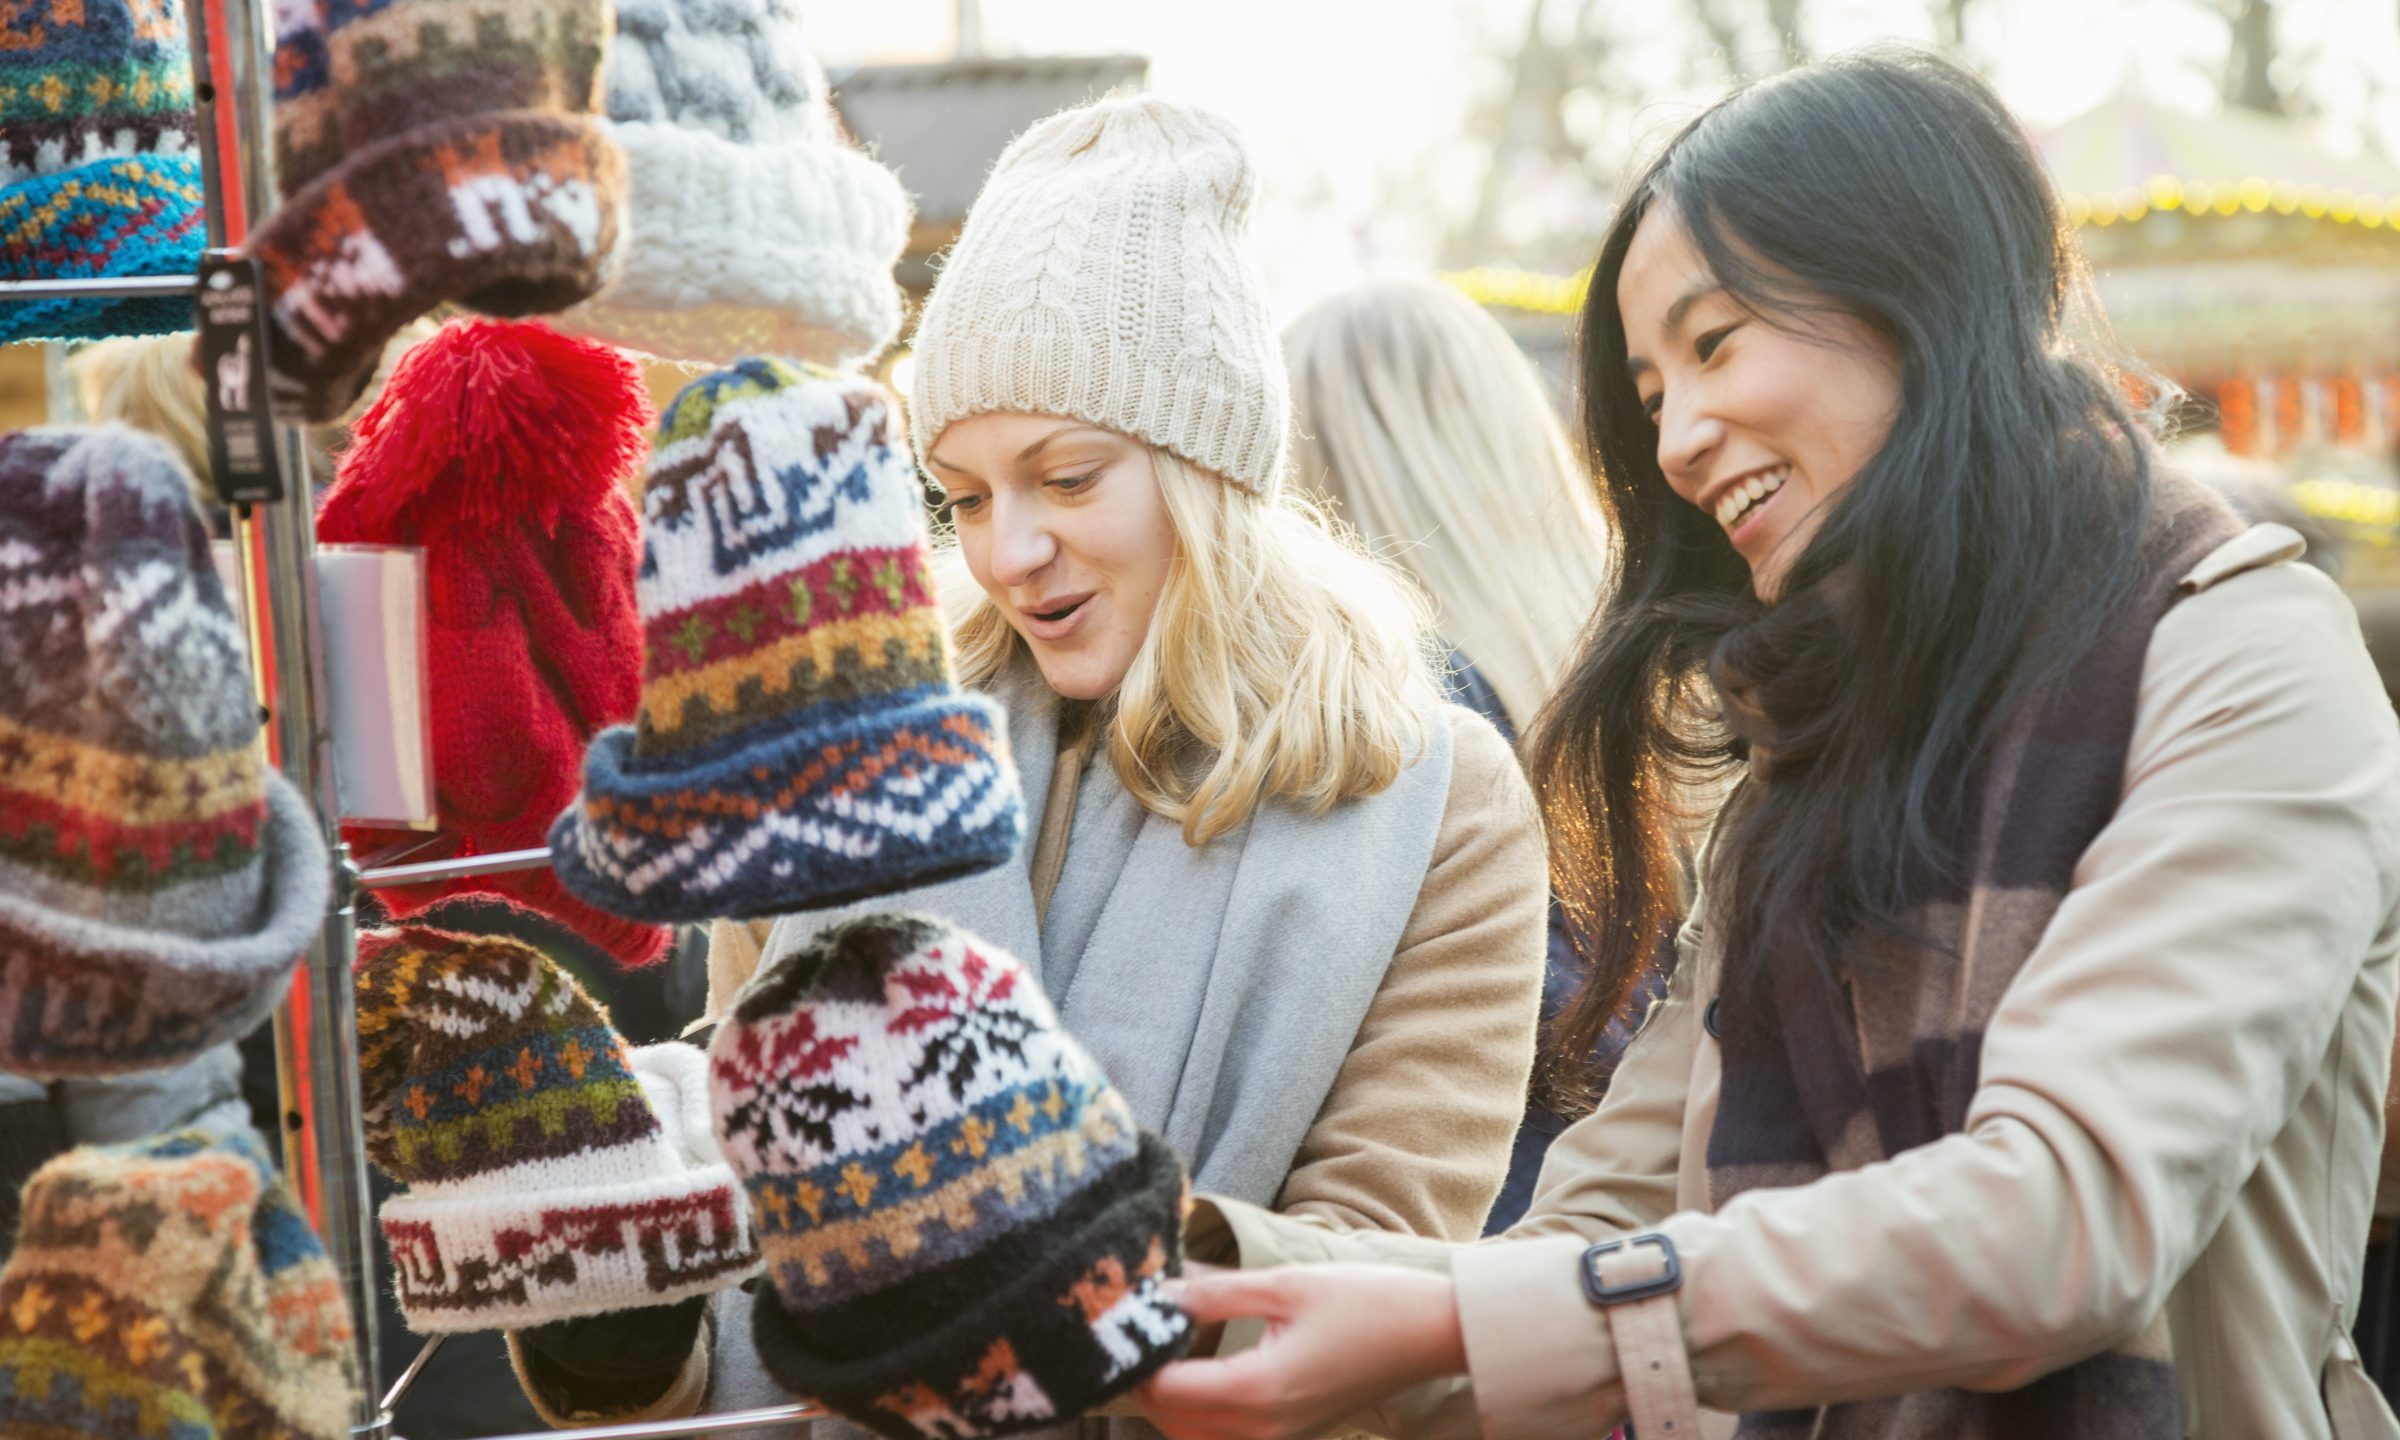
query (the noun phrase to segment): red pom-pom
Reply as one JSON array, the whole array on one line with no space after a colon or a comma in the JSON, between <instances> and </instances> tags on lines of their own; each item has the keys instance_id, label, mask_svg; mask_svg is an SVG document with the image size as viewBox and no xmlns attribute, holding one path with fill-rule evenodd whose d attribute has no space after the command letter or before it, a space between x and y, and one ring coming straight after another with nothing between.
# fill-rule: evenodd
<instances>
[{"instance_id":1,"label":"red pom-pom","mask_svg":"<svg viewBox=\"0 0 2400 1440\"><path fill-rule=\"evenodd\" d=\"M338 462L336 490L355 489L347 498L353 521L376 533L462 523L480 528L529 517L545 532L554 531L561 512L591 503L595 492L626 484L646 458L652 411L638 366L611 347L528 321L469 318L451 322L402 357L379 400L355 424L352 444Z\"/></svg>"}]
</instances>

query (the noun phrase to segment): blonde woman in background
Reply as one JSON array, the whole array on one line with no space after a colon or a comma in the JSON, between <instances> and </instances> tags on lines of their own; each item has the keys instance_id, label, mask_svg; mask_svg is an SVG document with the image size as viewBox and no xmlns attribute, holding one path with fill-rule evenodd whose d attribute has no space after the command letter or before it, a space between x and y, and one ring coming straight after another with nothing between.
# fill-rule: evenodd
<instances>
[{"instance_id":1,"label":"blonde woman in background","mask_svg":"<svg viewBox=\"0 0 2400 1440\"><path fill-rule=\"evenodd\" d=\"M1435 628L1447 652L1452 699L1478 710L1512 741L1547 699L1606 583L1608 534L1537 370L1495 320L1456 291L1429 280L1388 280L1356 287L1310 308L1284 335L1284 351L1293 381L1296 481L1321 491L1373 550L1402 566L1437 604ZM1586 1076L1539 1074L1514 1145L1506 1183L1486 1223L1487 1234L1506 1228L1527 1209L1543 1156L1581 1094L1600 1081L1632 1029L1622 1020L1603 1040ZM1552 907L1544 1011L1553 1014L1574 992L1583 971L1563 915Z\"/></svg>"},{"instance_id":2,"label":"blonde woman in background","mask_svg":"<svg viewBox=\"0 0 2400 1440\"><path fill-rule=\"evenodd\" d=\"M1547 698L1603 590L1609 561L1607 532L1538 371L1496 321L1456 291L1427 279L1364 284L1318 304L1288 328L1283 344L1293 383L1296 481L1321 491L1372 549L1402 566L1437 603L1436 626L1460 675L1489 689L1500 709L1483 713L1512 733L1523 728Z\"/></svg>"}]
</instances>

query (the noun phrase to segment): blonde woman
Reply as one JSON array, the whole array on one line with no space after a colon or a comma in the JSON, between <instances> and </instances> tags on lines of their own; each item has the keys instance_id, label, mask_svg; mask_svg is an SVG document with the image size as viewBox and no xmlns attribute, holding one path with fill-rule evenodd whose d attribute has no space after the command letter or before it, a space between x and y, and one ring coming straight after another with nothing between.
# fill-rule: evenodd
<instances>
[{"instance_id":1,"label":"blonde woman","mask_svg":"<svg viewBox=\"0 0 2400 1440\"><path fill-rule=\"evenodd\" d=\"M1453 699L1475 709L1513 742L1552 691L1605 584L1609 538L1538 372L1496 321L1456 291L1428 280L1386 280L1356 287L1315 305L1287 330L1282 346L1293 377L1296 480L1323 493L1371 549L1398 562L1434 600ZM1590 1091L1602 1083L1634 1028L1630 1017L1612 1024L1578 1073L1540 1072L1514 1143L1506 1181L1486 1221L1486 1233L1506 1228L1527 1210L1546 1149ZM1560 1014L1585 972L1561 911L1552 907L1543 1011Z\"/></svg>"},{"instance_id":2,"label":"blonde woman","mask_svg":"<svg viewBox=\"0 0 2400 1440\"><path fill-rule=\"evenodd\" d=\"M1483 712L1511 734L1524 729L1558 681L1607 578L1608 536L1539 373L1496 321L1456 291L1429 280L1387 280L1356 287L1311 307L1284 335L1295 409L1295 479L1322 492L1371 548L1402 566L1437 603L1436 626L1452 658L1459 698L1490 696L1499 708Z\"/></svg>"},{"instance_id":3,"label":"blonde woman","mask_svg":"<svg viewBox=\"0 0 2400 1440\"><path fill-rule=\"evenodd\" d=\"M1044 121L1004 154L942 274L916 337L912 436L956 528L943 579L961 680L1000 699L1025 785L1030 842L1010 866L861 905L937 913L1024 957L1141 1119L1180 1151L1197 1184L1330 1227L1471 1239L1501 1185L1533 1057L1544 946L1546 867L1536 810L1507 744L1483 718L1443 700L1422 600L1286 489L1286 379L1255 271L1238 253L1255 185L1240 139L1216 116L1148 97L1103 102ZM712 1018L759 967L848 911L718 926L710 954ZM722 1304L710 1408L767 1401L736 1292ZM576 1418L653 1415L620 1390Z\"/></svg>"}]
</instances>

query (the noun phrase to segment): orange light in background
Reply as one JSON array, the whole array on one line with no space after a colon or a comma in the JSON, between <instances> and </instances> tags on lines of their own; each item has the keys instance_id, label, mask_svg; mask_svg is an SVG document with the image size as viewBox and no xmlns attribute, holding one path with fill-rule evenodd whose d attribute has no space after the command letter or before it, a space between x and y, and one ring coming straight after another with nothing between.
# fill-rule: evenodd
<instances>
[{"instance_id":1,"label":"orange light in background","mask_svg":"<svg viewBox=\"0 0 2400 1440\"><path fill-rule=\"evenodd\" d=\"M2333 382L2334 437L2337 444L2348 446L2360 443L2364 437L2365 421L2361 383L2355 376L2343 376Z\"/></svg>"},{"instance_id":2,"label":"orange light in background","mask_svg":"<svg viewBox=\"0 0 2400 1440\"><path fill-rule=\"evenodd\" d=\"M2273 414L2278 453L2289 448L2299 438L2304 422L2304 399L2301 382L2297 377L2285 376L2274 381Z\"/></svg>"},{"instance_id":3,"label":"orange light in background","mask_svg":"<svg viewBox=\"0 0 2400 1440\"><path fill-rule=\"evenodd\" d=\"M2256 396L2254 384L2245 379L2232 379L2219 384L2216 393L2221 438L2228 452L2235 455L2246 456L2254 454L2258 445Z\"/></svg>"}]
</instances>

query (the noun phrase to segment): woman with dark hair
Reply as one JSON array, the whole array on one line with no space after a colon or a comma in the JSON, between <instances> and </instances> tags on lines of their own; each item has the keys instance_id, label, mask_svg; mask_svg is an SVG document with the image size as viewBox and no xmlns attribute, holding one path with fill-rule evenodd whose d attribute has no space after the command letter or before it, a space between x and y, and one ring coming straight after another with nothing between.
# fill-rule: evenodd
<instances>
[{"instance_id":1,"label":"woman with dark hair","mask_svg":"<svg viewBox=\"0 0 2400 1440\"><path fill-rule=\"evenodd\" d=\"M1986 85L1935 57L1880 50L1802 69L1731 96L1687 126L1641 179L1604 242L1584 314L1584 421L1618 544L1620 588L1529 742L1561 889L1596 938L1593 982L1555 1042L1579 1055L1674 917L1667 796L1720 766L1742 775L1713 832L1668 995L1627 1053L1602 1106L1556 1142L1525 1221L1479 1246L1336 1234L1230 1201L1202 1200L1194 1238L1231 1236L1248 1271L1193 1279L1182 1300L1200 1320L1266 1319L1257 1344L1167 1369L1144 1390L1146 1410L1176 1438L1293 1436L1339 1422L1399 1435L1600 1433L1630 1415L1640 1436L2161 1437L2400 1436L2349 1347L2391 1049L2400 914L2400 740L2346 603L2282 526L2245 527L2205 489L2168 470L2118 386L2064 341L2087 281L2032 148Z\"/></svg>"}]
</instances>

